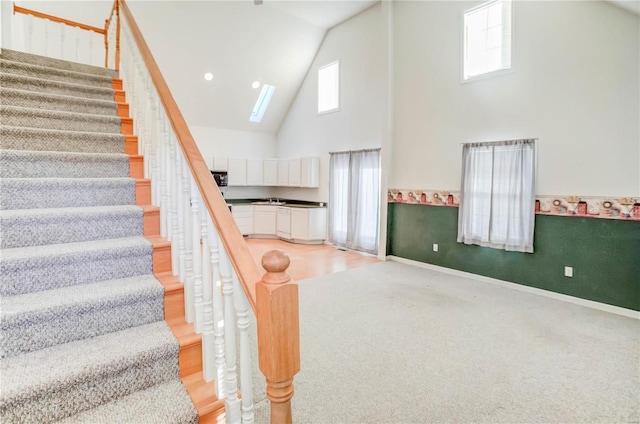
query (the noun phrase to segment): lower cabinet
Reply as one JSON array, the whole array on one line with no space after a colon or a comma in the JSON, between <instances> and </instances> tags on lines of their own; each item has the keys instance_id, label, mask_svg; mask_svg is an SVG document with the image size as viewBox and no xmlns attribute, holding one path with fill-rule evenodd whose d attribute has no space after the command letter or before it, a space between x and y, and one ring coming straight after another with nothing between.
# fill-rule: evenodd
<instances>
[{"instance_id":1,"label":"lower cabinet","mask_svg":"<svg viewBox=\"0 0 640 424\"><path fill-rule=\"evenodd\" d=\"M277 207L276 226L276 235L283 238L287 239L291 239L291 208L285 207Z\"/></svg>"},{"instance_id":2,"label":"lower cabinet","mask_svg":"<svg viewBox=\"0 0 640 424\"><path fill-rule=\"evenodd\" d=\"M254 233L254 206L250 205L234 205L232 208L232 214L237 225L243 235L249 235Z\"/></svg>"},{"instance_id":3,"label":"lower cabinet","mask_svg":"<svg viewBox=\"0 0 640 424\"><path fill-rule=\"evenodd\" d=\"M310 242L320 242L326 239L327 228L326 213L326 208L291 208L291 239L295 241Z\"/></svg>"},{"instance_id":4,"label":"lower cabinet","mask_svg":"<svg viewBox=\"0 0 640 424\"><path fill-rule=\"evenodd\" d=\"M276 206L254 206L254 230L253 234L260 235L267 235L276 236Z\"/></svg>"}]
</instances>

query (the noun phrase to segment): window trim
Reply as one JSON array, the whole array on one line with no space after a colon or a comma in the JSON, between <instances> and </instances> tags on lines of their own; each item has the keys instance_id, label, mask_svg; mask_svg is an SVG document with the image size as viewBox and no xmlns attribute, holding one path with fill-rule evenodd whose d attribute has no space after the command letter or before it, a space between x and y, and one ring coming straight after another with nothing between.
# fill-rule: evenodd
<instances>
[{"instance_id":1,"label":"window trim","mask_svg":"<svg viewBox=\"0 0 640 424\"><path fill-rule=\"evenodd\" d=\"M340 65L340 59L338 59L318 67L317 80L317 90L318 102L317 115L323 115L335 112L340 111L341 100ZM319 109L320 82L320 71L331 66L336 65L337 63L338 69L337 87L338 91L338 107L321 111Z\"/></svg>"},{"instance_id":2,"label":"window trim","mask_svg":"<svg viewBox=\"0 0 640 424\"><path fill-rule=\"evenodd\" d=\"M478 9L496 1L503 1L501 0L485 0L472 7L460 10L460 27L459 31L460 37L460 80L461 84L471 83L477 81L489 79L513 73L515 70L515 59L514 48L515 42L514 21L515 17L514 10L516 0L511 0L510 15L511 28L510 35L510 46L511 50L510 55L510 67L487 72L470 77L465 79L464 73L465 59L465 14Z\"/></svg>"}]
</instances>

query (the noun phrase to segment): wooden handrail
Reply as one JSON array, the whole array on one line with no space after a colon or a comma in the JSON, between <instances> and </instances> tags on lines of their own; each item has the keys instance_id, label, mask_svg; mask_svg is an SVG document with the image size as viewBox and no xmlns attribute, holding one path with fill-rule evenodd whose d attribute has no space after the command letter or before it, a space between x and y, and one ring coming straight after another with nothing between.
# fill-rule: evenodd
<instances>
[{"instance_id":1,"label":"wooden handrail","mask_svg":"<svg viewBox=\"0 0 640 424\"><path fill-rule=\"evenodd\" d=\"M14 2L13 9L14 14L19 13L31 15L38 18L47 19L51 21L65 24L71 26L77 27L81 29L95 32L99 34L104 34L106 33L105 29L100 28L65 19L33 10L18 6Z\"/></svg>"},{"instance_id":2,"label":"wooden handrail","mask_svg":"<svg viewBox=\"0 0 640 424\"><path fill-rule=\"evenodd\" d=\"M158 93L178 142L181 147L196 184L202 194L203 202L213 218L214 223L235 270L247 296L253 310L257 315L256 302L256 284L261 281L261 274L220 192L211 175L209 168L201 154L169 88L137 24L134 19L128 6L124 0L119 0L122 13L127 21L134 39Z\"/></svg>"}]
</instances>

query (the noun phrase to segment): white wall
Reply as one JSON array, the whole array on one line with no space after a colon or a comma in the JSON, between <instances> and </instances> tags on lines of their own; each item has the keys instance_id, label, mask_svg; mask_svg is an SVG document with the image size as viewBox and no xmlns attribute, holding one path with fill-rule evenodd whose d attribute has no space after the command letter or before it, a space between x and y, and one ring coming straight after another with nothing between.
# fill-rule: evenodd
<instances>
[{"instance_id":1,"label":"white wall","mask_svg":"<svg viewBox=\"0 0 640 424\"><path fill-rule=\"evenodd\" d=\"M328 172L329 152L381 147L382 130L386 119L386 38L381 8L379 4L330 30L320 48L278 133L277 142L277 152L279 157L319 156L321 160L320 173L320 189L278 188L279 197L284 198L326 202L328 198ZM340 111L321 115L317 114L317 77L318 67L340 59Z\"/></svg>"},{"instance_id":2,"label":"white wall","mask_svg":"<svg viewBox=\"0 0 640 424\"><path fill-rule=\"evenodd\" d=\"M204 158L211 168L213 157L242 158L267 158L276 156L276 136L270 134L239 131L199 126L189 126L191 132ZM268 187L226 187L221 189L227 199L252 198L262 198L276 196L275 189Z\"/></svg>"},{"instance_id":3,"label":"white wall","mask_svg":"<svg viewBox=\"0 0 640 424\"><path fill-rule=\"evenodd\" d=\"M390 187L458 190L460 182L461 143L530 137L539 137L537 194L625 196L640 196L640 118L639 17L605 2L595 1L516 1L514 5L513 72L504 76L461 84L461 16L463 9L478 3L435 1L424 2L396 1L395 6L395 116L394 150Z\"/></svg>"}]
</instances>

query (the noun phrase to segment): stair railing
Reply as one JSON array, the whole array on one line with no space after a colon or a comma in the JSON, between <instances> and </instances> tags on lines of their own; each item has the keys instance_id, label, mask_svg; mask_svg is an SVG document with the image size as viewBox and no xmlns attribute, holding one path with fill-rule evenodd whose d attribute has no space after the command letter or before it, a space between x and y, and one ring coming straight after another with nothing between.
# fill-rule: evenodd
<instances>
[{"instance_id":1,"label":"stair railing","mask_svg":"<svg viewBox=\"0 0 640 424\"><path fill-rule=\"evenodd\" d=\"M270 403L271 423L292 422L291 401L293 394L293 378L300 368L299 347L298 286L285 274L290 260L280 251L270 251L262 257L262 264L267 272L263 277L238 228L140 31L125 1L117 0L114 8L121 32L120 70L134 119L135 133L139 138L140 154L144 155L146 176L151 179L152 203L160 206L161 234L172 242L172 271L184 285L186 321L193 323L195 331L202 335L203 361L203 377L205 381L216 381L217 398L225 399L225 420L230 423L253 423L253 400L251 346L249 331L252 311L257 319L257 346L260 369L266 378L266 393Z\"/></svg>"},{"instance_id":2,"label":"stair railing","mask_svg":"<svg viewBox=\"0 0 640 424\"><path fill-rule=\"evenodd\" d=\"M2 24L11 26L13 36L8 44L11 49L22 51L29 53L91 65L108 67L108 61L107 32L106 28L100 28L18 6L14 2L13 9L13 17L8 17L10 21L4 17ZM100 46L104 46L104 55L102 55ZM115 58L110 63L115 64Z\"/></svg>"}]
</instances>

